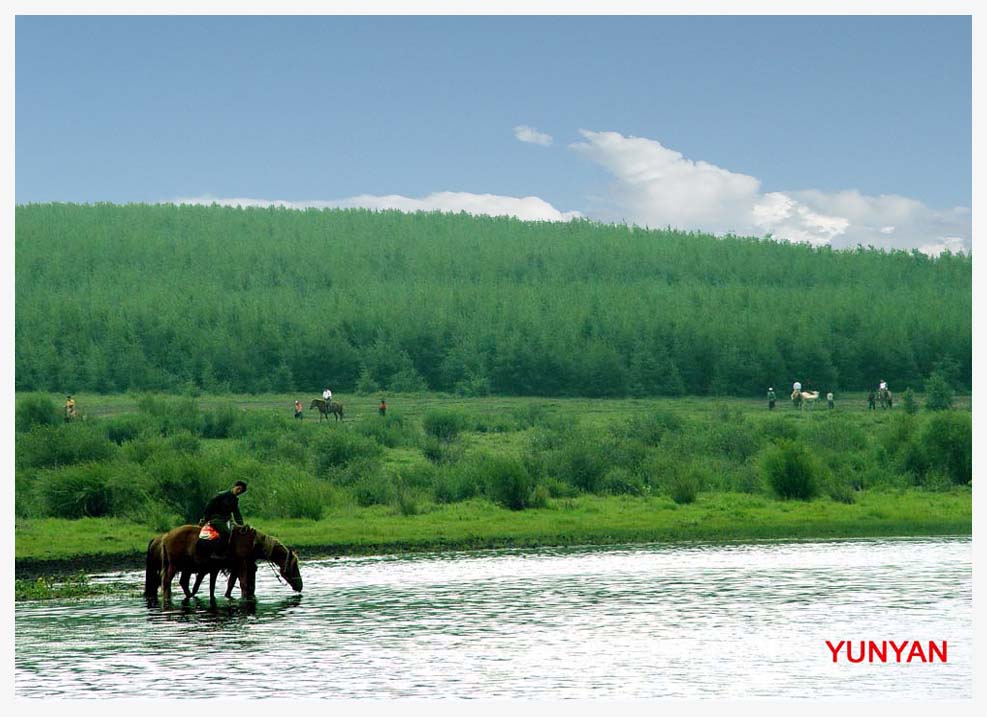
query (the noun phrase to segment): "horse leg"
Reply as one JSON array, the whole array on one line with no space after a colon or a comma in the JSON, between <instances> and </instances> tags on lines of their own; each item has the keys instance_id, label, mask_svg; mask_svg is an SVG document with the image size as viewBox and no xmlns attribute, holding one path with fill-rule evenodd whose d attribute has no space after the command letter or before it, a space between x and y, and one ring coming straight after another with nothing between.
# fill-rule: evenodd
<instances>
[{"instance_id":1,"label":"horse leg","mask_svg":"<svg viewBox=\"0 0 987 717\"><path fill-rule=\"evenodd\" d=\"M229 600L232 596L232 592L235 586L238 579L237 573L232 569L229 576L225 593L225 597ZM241 582L241 594L243 589L242 586L242 579Z\"/></svg>"},{"instance_id":2,"label":"horse leg","mask_svg":"<svg viewBox=\"0 0 987 717\"><path fill-rule=\"evenodd\" d=\"M179 583L184 593L186 599L191 598L194 594L195 590L189 591L189 582L191 575L190 571L187 569L183 569L180 574ZM196 586L198 586L198 577Z\"/></svg>"},{"instance_id":3,"label":"horse leg","mask_svg":"<svg viewBox=\"0 0 987 717\"><path fill-rule=\"evenodd\" d=\"M212 568L209 572L210 583L209 586L209 598L211 603L215 603L215 586L218 572L218 568Z\"/></svg>"},{"instance_id":4,"label":"horse leg","mask_svg":"<svg viewBox=\"0 0 987 717\"><path fill-rule=\"evenodd\" d=\"M177 571L177 567L167 562L163 568L162 581L162 597L165 602L169 602L171 599L171 583Z\"/></svg>"},{"instance_id":5,"label":"horse leg","mask_svg":"<svg viewBox=\"0 0 987 717\"><path fill-rule=\"evenodd\" d=\"M204 572L198 572L196 575L196 579L193 587L191 593L193 597L198 591L204 578L205 574Z\"/></svg>"}]
</instances>

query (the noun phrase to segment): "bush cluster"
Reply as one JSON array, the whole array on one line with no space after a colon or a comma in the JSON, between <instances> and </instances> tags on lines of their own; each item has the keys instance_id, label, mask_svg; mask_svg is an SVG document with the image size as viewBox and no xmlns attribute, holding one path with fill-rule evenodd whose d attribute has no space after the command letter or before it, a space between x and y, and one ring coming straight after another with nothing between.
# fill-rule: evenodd
<instances>
[{"instance_id":1,"label":"bush cluster","mask_svg":"<svg viewBox=\"0 0 987 717\"><path fill-rule=\"evenodd\" d=\"M229 405L202 411L193 398L140 397L138 412L72 423L49 420L53 401L31 394L17 403L16 510L18 516L70 518L116 516L138 520L162 529L181 521L195 522L208 499L240 478L252 486L241 502L246 517L319 519L330 509L348 505L383 506L408 517L429 511L432 504L482 498L510 510L532 509L580 494L664 496L682 506L701 499L703 491L770 492L782 499L828 499L851 504L860 490L915 485L938 491L971 483L972 427L970 413L952 410L916 413L900 412L858 420L827 412L805 421L794 413L753 416L722 405L706 415L653 411L607 427L558 414L537 403L510 412L473 416L457 410L433 409L414 420L399 414L328 425L295 421L283 415L241 411ZM522 430L511 443L513 452L493 452L488 446L501 438L476 434ZM470 430L478 440L461 439Z\"/></svg>"}]
</instances>

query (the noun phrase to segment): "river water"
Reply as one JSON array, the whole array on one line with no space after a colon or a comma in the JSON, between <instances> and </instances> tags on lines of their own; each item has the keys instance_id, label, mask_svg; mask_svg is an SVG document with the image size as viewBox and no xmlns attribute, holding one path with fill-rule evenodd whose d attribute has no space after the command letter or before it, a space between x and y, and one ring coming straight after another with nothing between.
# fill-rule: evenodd
<instances>
[{"instance_id":1,"label":"river water","mask_svg":"<svg viewBox=\"0 0 987 717\"><path fill-rule=\"evenodd\" d=\"M133 584L134 590L106 597L15 605L15 694L19 697L224 697L624 699L699 698L806 698L915 699L972 697L972 543L967 537L714 545L660 545L473 552L316 560L303 562L304 593L295 595L263 564L258 572L257 603L223 599L149 607L139 596L143 574L127 573L98 578ZM844 653L835 665L825 640L947 641L947 663L848 663Z\"/></svg>"}]
</instances>

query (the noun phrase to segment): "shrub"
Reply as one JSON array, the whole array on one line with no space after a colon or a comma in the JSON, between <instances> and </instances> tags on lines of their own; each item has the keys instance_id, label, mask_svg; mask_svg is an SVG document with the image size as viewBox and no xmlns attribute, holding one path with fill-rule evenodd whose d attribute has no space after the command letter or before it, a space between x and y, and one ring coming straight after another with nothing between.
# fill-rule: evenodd
<instances>
[{"instance_id":1,"label":"shrub","mask_svg":"<svg viewBox=\"0 0 987 717\"><path fill-rule=\"evenodd\" d=\"M574 487L563 481L554 477L543 478L539 487L545 489L549 497L554 498L571 498L576 496L578 492Z\"/></svg>"},{"instance_id":2,"label":"shrub","mask_svg":"<svg viewBox=\"0 0 987 717\"><path fill-rule=\"evenodd\" d=\"M903 402L903 406L906 413L911 414L917 413L919 408L915 395L911 388L909 386L904 393Z\"/></svg>"},{"instance_id":3,"label":"shrub","mask_svg":"<svg viewBox=\"0 0 987 717\"><path fill-rule=\"evenodd\" d=\"M204 413L202 417L202 436L205 438L212 438L219 439L232 437L238 417L238 411L233 405L226 405Z\"/></svg>"},{"instance_id":4,"label":"shrub","mask_svg":"<svg viewBox=\"0 0 987 717\"><path fill-rule=\"evenodd\" d=\"M426 412L423 418L423 428L428 435L445 442L449 442L455 439L461 431L465 429L467 424L466 417L461 413L445 409L433 409Z\"/></svg>"},{"instance_id":5,"label":"shrub","mask_svg":"<svg viewBox=\"0 0 987 717\"><path fill-rule=\"evenodd\" d=\"M312 477L295 466L286 464L274 464L265 466L258 476L250 481L247 497L253 497L250 506L251 510L258 515L267 518L296 518L319 520L327 507L337 501L337 489L326 482Z\"/></svg>"},{"instance_id":6,"label":"shrub","mask_svg":"<svg viewBox=\"0 0 987 717\"><path fill-rule=\"evenodd\" d=\"M167 446L172 450L181 453L192 455L196 454L200 451L201 443L198 437L187 431L178 431L171 435L167 440Z\"/></svg>"},{"instance_id":7,"label":"shrub","mask_svg":"<svg viewBox=\"0 0 987 717\"><path fill-rule=\"evenodd\" d=\"M634 473L626 468L619 466L614 466L607 472L602 481L601 490L606 493L616 495L622 494L637 495L642 495L648 492L643 480L640 475Z\"/></svg>"},{"instance_id":8,"label":"shrub","mask_svg":"<svg viewBox=\"0 0 987 717\"><path fill-rule=\"evenodd\" d=\"M477 474L462 464L448 464L438 468L433 480L432 494L435 501L441 503L450 503L470 499L480 494L483 490L477 481Z\"/></svg>"},{"instance_id":9,"label":"shrub","mask_svg":"<svg viewBox=\"0 0 987 717\"><path fill-rule=\"evenodd\" d=\"M929 410L938 411L947 410L952 408L953 400L953 392L946 379L943 373L936 371L931 374L925 383L926 399L925 407Z\"/></svg>"},{"instance_id":10,"label":"shrub","mask_svg":"<svg viewBox=\"0 0 987 717\"><path fill-rule=\"evenodd\" d=\"M421 449L424 456L431 462L437 465L453 463L462 459L463 453L463 448L459 445L442 442L438 439L431 436L424 436L421 442Z\"/></svg>"},{"instance_id":11,"label":"shrub","mask_svg":"<svg viewBox=\"0 0 987 717\"><path fill-rule=\"evenodd\" d=\"M373 416L364 419L356 424L355 430L362 435L371 438L381 445L392 448L402 446L414 446L418 440L418 433L414 426L399 413L388 413L385 417Z\"/></svg>"},{"instance_id":12,"label":"shrub","mask_svg":"<svg viewBox=\"0 0 987 717\"><path fill-rule=\"evenodd\" d=\"M35 426L53 426L63 421L63 417L59 409L51 399L43 395L28 395L17 402L15 412L15 421L16 431L21 432L31 431Z\"/></svg>"},{"instance_id":13,"label":"shrub","mask_svg":"<svg viewBox=\"0 0 987 717\"><path fill-rule=\"evenodd\" d=\"M143 434L152 432L155 428L153 423L146 415L130 414L124 414L102 420L99 424L109 440L118 445L134 440Z\"/></svg>"},{"instance_id":14,"label":"shrub","mask_svg":"<svg viewBox=\"0 0 987 717\"><path fill-rule=\"evenodd\" d=\"M386 505L395 501L397 496L394 484L388 475L378 471L371 474L362 476L352 485L351 490L358 504L365 507L373 505Z\"/></svg>"},{"instance_id":15,"label":"shrub","mask_svg":"<svg viewBox=\"0 0 987 717\"><path fill-rule=\"evenodd\" d=\"M154 435L143 434L138 437L123 444L120 449L120 453L125 460L139 464L143 464L148 461L151 457L163 451L168 452L167 439L156 434Z\"/></svg>"},{"instance_id":16,"label":"shrub","mask_svg":"<svg viewBox=\"0 0 987 717\"><path fill-rule=\"evenodd\" d=\"M479 477L479 482L483 487L485 495L492 501L512 510L523 510L531 505L535 487L535 482L521 461L511 456L485 455L476 458L475 468Z\"/></svg>"},{"instance_id":17,"label":"shrub","mask_svg":"<svg viewBox=\"0 0 987 717\"><path fill-rule=\"evenodd\" d=\"M931 469L944 471L953 483L960 485L970 483L972 479L972 422L969 414L949 411L945 411L932 416L923 429L921 436L921 442L927 466Z\"/></svg>"},{"instance_id":18,"label":"shrub","mask_svg":"<svg viewBox=\"0 0 987 717\"><path fill-rule=\"evenodd\" d=\"M518 430L518 426L514 419L510 416L499 414L494 415L478 416L473 416L469 422L471 431L482 433L503 433L512 432Z\"/></svg>"},{"instance_id":19,"label":"shrub","mask_svg":"<svg viewBox=\"0 0 987 717\"><path fill-rule=\"evenodd\" d=\"M15 451L18 465L22 467L49 468L87 462L97 462L109 459L114 453L116 446L108 440L97 424L70 423L51 426L39 426L30 432L21 434L16 440Z\"/></svg>"},{"instance_id":20,"label":"shrub","mask_svg":"<svg viewBox=\"0 0 987 717\"><path fill-rule=\"evenodd\" d=\"M203 425L203 418L194 399L190 397L174 398L167 398L146 394L139 397L137 401L138 411L152 418L162 433L167 435L182 430L201 436Z\"/></svg>"},{"instance_id":21,"label":"shrub","mask_svg":"<svg viewBox=\"0 0 987 717\"><path fill-rule=\"evenodd\" d=\"M107 482L111 468L105 464L83 464L57 470L43 471L38 475L36 485L43 511L45 515L58 518L75 519L86 517L99 517L111 514L112 501Z\"/></svg>"},{"instance_id":22,"label":"shrub","mask_svg":"<svg viewBox=\"0 0 987 717\"><path fill-rule=\"evenodd\" d=\"M861 429L849 421L846 415L826 413L811 424L804 434L805 443L815 449L819 447L842 453L850 453L864 450L867 445L867 437Z\"/></svg>"},{"instance_id":23,"label":"shrub","mask_svg":"<svg viewBox=\"0 0 987 717\"><path fill-rule=\"evenodd\" d=\"M405 516L411 516L418 515L424 512L425 508L425 497L422 491L416 489L402 483L399 481L395 487L394 507L399 514Z\"/></svg>"},{"instance_id":24,"label":"shrub","mask_svg":"<svg viewBox=\"0 0 987 717\"><path fill-rule=\"evenodd\" d=\"M799 435L799 427L796 422L797 416L792 413L787 416L774 416L761 422L760 429L765 438L769 440L785 439L792 440L797 439Z\"/></svg>"},{"instance_id":25,"label":"shrub","mask_svg":"<svg viewBox=\"0 0 987 717\"><path fill-rule=\"evenodd\" d=\"M240 440L246 451L262 460L270 462L289 462L299 466L303 466L308 462L309 454L306 446L299 440L302 436L298 433L294 434L273 430L259 430L248 434Z\"/></svg>"},{"instance_id":26,"label":"shrub","mask_svg":"<svg viewBox=\"0 0 987 717\"><path fill-rule=\"evenodd\" d=\"M381 446L375 441L353 431L337 427L332 427L321 434L313 443L313 449L315 464L315 471L317 475L324 475L333 468L344 467L357 460L378 458L382 451Z\"/></svg>"},{"instance_id":27,"label":"shrub","mask_svg":"<svg viewBox=\"0 0 987 717\"><path fill-rule=\"evenodd\" d=\"M610 467L600 446L594 442L576 439L569 443L559 451L556 457L557 463L553 472L557 476L580 490L588 492L596 492L600 490L604 476Z\"/></svg>"},{"instance_id":28,"label":"shrub","mask_svg":"<svg viewBox=\"0 0 987 717\"><path fill-rule=\"evenodd\" d=\"M521 428L529 428L543 423L549 414L548 408L544 403L527 403L522 406L514 408L511 412L517 424Z\"/></svg>"},{"instance_id":29,"label":"shrub","mask_svg":"<svg viewBox=\"0 0 987 717\"><path fill-rule=\"evenodd\" d=\"M678 471L672 476L669 482L669 495L676 504L689 504L694 502L701 487L701 478L699 472L693 468Z\"/></svg>"},{"instance_id":30,"label":"shrub","mask_svg":"<svg viewBox=\"0 0 987 717\"><path fill-rule=\"evenodd\" d=\"M227 476L208 461L172 452L160 452L148 459L144 466L149 482L148 488L151 496L170 511L180 516L182 520L193 523L201 517L201 511L211 498L219 491L229 487L225 480Z\"/></svg>"},{"instance_id":31,"label":"shrub","mask_svg":"<svg viewBox=\"0 0 987 717\"><path fill-rule=\"evenodd\" d=\"M635 417L626 424L626 433L651 446L657 446L667 434L680 432L683 428L684 423L680 416L669 411L658 411L647 416Z\"/></svg>"},{"instance_id":32,"label":"shrub","mask_svg":"<svg viewBox=\"0 0 987 717\"><path fill-rule=\"evenodd\" d=\"M705 433L699 435L705 438L707 446L703 452L717 452L739 461L743 461L755 455L760 449L763 444L763 434L749 421L740 417L734 417L728 421L722 422L718 421L707 427ZM732 415L734 409L729 409Z\"/></svg>"},{"instance_id":33,"label":"shrub","mask_svg":"<svg viewBox=\"0 0 987 717\"><path fill-rule=\"evenodd\" d=\"M792 499L809 500L818 494L823 469L818 460L799 442L782 440L765 449L761 456L760 466L774 492L782 499Z\"/></svg>"}]
</instances>

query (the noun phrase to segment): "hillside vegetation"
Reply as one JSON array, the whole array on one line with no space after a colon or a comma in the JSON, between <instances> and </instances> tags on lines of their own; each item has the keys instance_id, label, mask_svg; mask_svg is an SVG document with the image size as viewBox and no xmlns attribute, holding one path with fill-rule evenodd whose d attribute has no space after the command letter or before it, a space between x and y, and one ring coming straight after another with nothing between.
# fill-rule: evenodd
<instances>
[{"instance_id":1,"label":"hillside vegetation","mask_svg":"<svg viewBox=\"0 0 987 717\"><path fill-rule=\"evenodd\" d=\"M442 391L464 395L606 396L761 395L767 386L788 387L795 378L822 390L861 390L887 378L893 389L921 388L923 378L938 369L956 389L969 386L971 359L971 258L962 255L932 259L916 253L863 250L842 252L764 240L600 225L585 221L548 223L463 215L333 210L238 209L215 206L42 204L16 209L16 388L20 391L81 392L163 391L198 388L214 393L314 392L328 384L338 391Z\"/></svg>"}]
</instances>

